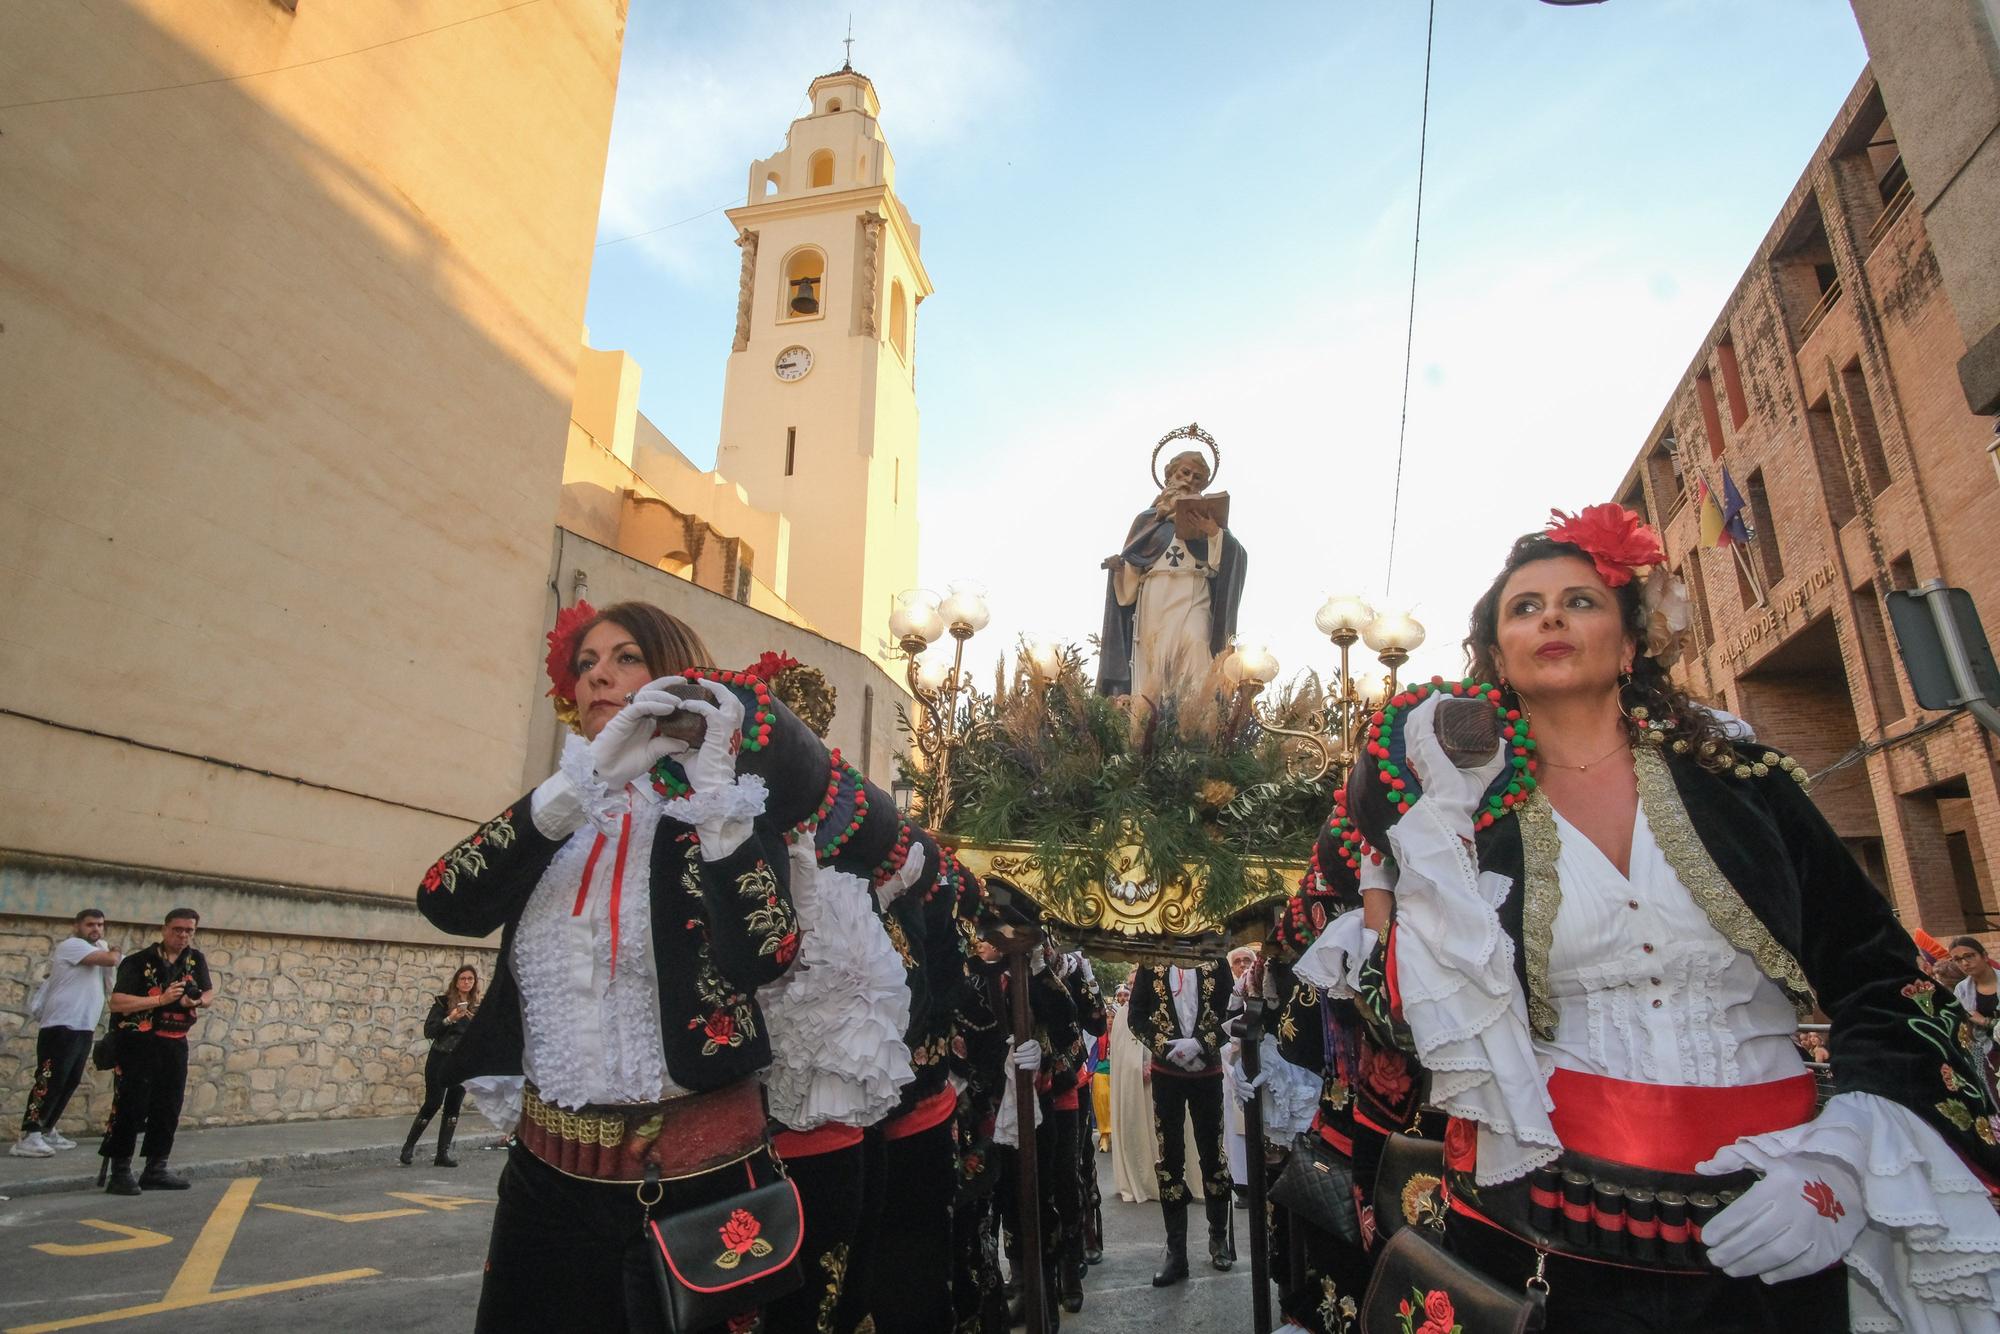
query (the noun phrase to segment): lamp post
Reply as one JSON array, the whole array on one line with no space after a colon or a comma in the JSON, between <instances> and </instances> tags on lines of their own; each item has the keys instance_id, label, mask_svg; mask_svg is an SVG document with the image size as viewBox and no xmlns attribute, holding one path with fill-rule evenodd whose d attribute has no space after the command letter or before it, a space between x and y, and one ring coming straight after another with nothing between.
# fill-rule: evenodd
<instances>
[{"instance_id":1,"label":"lamp post","mask_svg":"<svg viewBox=\"0 0 2000 1334\"><path fill-rule=\"evenodd\" d=\"M920 588L897 594L890 616L889 630L907 658L906 681L918 705L912 737L933 781L920 813L925 824L940 826L950 810L950 757L959 741L959 698L966 684L962 670L964 643L987 625L991 617L983 585L962 579L949 585L943 598ZM954 642L950 664L925 650L948 633Z\"/></svg>"},{"instance_id":2,"label":"lamp post","mask_svg":"<svg viewBox=\"0 0 2000 1334\"><path fill-rule=\"evenodd\" d=\"M1310 776L1315 781L1331 773L1343 784L1359 749L1358 740L1366 719L1396 689L1396 671L1425 639L1425 628L1405 611L1380 615L1364 600L1354 595L1329 596L1314 616L1315 626L1332 641L1338 653L1338 665L1322 708L1306 717L1301 727L1288 728L1260 716L1260 725L1273 734L1303 741L1317 753L1317 764ZM1350 650L1360 641L1376 652L1385 672L1356 672ZM1235 661L1234 656L1223 665L1226 677ZM1275 677L1277 667L1272 659L1270 679Z\"/></svg>"}]
</instances>

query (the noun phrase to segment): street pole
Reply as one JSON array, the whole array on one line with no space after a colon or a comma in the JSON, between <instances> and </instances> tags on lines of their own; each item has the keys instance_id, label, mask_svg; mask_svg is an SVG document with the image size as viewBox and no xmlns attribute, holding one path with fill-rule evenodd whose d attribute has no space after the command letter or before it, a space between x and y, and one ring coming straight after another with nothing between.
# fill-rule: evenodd
<instances>
[{"instance_id":1,"label":"street pole","mask_svg":"<svg viewBox=\"0 0 2000 1334\"><path fill-rule=\"evenodd\" d=\"M1964 704L1990 733L2000 734L2000 711L1987 699L1972 673L1969 654L1951 608L1949 587L1940 579L1931 579L1922 585L1921 590L1935 625L1957 696L1955 703Z\"/></svg>"},{"instance_id":2,"label":"street pole","mask_svg":"<svg viewBox=\"0 0 2000 1334\"><path fill-rule=\"evenodd\" d=\"M1265 1176L1264 1123L1260 1090L1243 1107L1245 1130L1245 1160L1250 1219L1247 1231L1252 1282L1253 1334L1260 1334L1273 1328L1269 1275L1269 1242ZM1254 1084L1261 1072L1261 1041L1264 1005L1262 991L1265 962L1260 956L1251 966L1247 980L1244 1013L1237 1023L1241 1045L1240 1065L1246 1081Z\"/></svg>"},{"instance_id":3,"label":"street pole","mask_svg":"<svg viewBox=\"0 0 2000 1334\"><path fill-rule=\"evenodd\" d=\"M1046 1334L1047 1302L1038 1178L1035 1073L1017 1068L1012 1071L1017 1123L1017 1216L1024 1273L1020 1276L1025 1297L1027 1334ZM1033 1038L1033 1022L1029 998L1030 973L1028 954L1040 945L1035 932L1007 932L994 942L1008 958L1014 1048Z\"/></svg>"}]
</instances>

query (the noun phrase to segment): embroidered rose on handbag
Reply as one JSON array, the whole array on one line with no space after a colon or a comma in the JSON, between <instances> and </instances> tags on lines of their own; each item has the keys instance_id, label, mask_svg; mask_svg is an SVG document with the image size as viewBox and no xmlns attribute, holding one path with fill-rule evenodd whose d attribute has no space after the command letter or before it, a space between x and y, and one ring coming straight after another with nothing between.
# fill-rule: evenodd
<instances>
[{"instance_id":1,"label":"embroidered rose on handbag","mask_svg":"<svg viewBox=\"0 0 2000 1334\"><path fill-rule=\"evenodd\" d=\"M1456 1322L1454 1306L1448 1293L1442 1290L1425 1291L1420 1288L1412 1288L1412 1297L1416 1300L1405 1299L1399 1305L1397 1313L1401 1322L1401 1334L1462 1334L1463 1326ZM1422 1323L1416 1323L1421 1315Z\"/></svg>"},{"instance_id":2,"label":"embroidered rose on handbag","mask_svg":"<svg viewBox=\"0 0 2000 1334\"><path fill-rule=\"evenodd\" d=\"M762 1258L771 1254L774 1247L761 1237L761 1224L747 1209L735 1209L718 1231L726 1250L714 1261L719 1268L735 1268L746 1254L754 1258Z\"/></svg>"}]
</instances>

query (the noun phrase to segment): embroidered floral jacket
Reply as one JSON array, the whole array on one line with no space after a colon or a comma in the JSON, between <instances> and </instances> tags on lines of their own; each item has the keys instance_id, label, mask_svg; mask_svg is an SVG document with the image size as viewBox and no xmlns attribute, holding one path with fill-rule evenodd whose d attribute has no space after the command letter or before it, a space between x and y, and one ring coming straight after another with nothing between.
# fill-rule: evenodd
<instances>
[{"instance_id":1,"label":"embroidered floral jacket","mask_svg":"<svg viewBox=\"0 0 2000 1334\"><path fill-rule=\"evenodd\" d=\"M1916 946L1795 777L1797 764L1754 741L1741 748L1742 763L1722 774L1703 767L1692 756L1642 748L1636 755L1640 802L1661 851L1715 928L1791 996L1803 1016L1817 1004L1831 1020L1832 1075L1838 1092L1868 1092L1907 1106L1933 1126L1967 1161L2000 1179L2000 1152L1991 1123L1993 1107L1971 1059L1974 1032L1954 996L1916 970ZM1538 795L1475 836L1478 868L1506 875L1512 885L1497 914L1515 945L1515 963L1537 1035L1549 1035L1554 1020L1545 980L1560 892L1553 865L1560 844L1546 800Z\"/></svg>"},{"instance_id":2,"label":"embroidered floral jacket","mask_svg":"<svg viewBox=\"0 0 2000 1334\"><path fill-rule=\"evenodd\" d=\"M1233 977L1225 961L1216 960L1202 964L1197 971L1200 1000L1193 1032L1182 1032L1170 986L1167 968L1142 964L1132 975L1129 1022L1134 1036L1152 1053L1154 1074L1208 1076L1221 1074L1220 1052L1225 1039L1224 1028L1233 991ZM1173 1042L1190 1036L1200 1041L1203 1067L1191 1072L1166 1060L1166 1052Z\"/></svg>"},{"instance_id":3,"label":"embroidered floral jacket","mask_svg":"<svg viewBox=\"0 0 2000 1334\"><path fill-rule=\"evenodd\" d=\"M1297 1066L1323 1072L1317 1123L1350 1143L1357 1125L1384 1135L1405 1130L1415 1121L1424 1087L1424 1073L1411 1053L1379 1042L1364 1022L1353 1001L1326 996L1312 984L1285 971L1286 980L1279 990L1287 998L1278 1021L1277 1038L1281 1055Z\"/></svg>"},{"instance_id":4,"label":"embroidered floral jacket","mask_svg":"<svg viewBox=\"0 0 2000 1334\"><path fill-rule=\"evenodd\" d=\"M760 820L742 846L717 862L703 859L692 830L663 818L653 849L650 868L651 920L667 1074L675 1084L692 1091L719 1089L767 1066L770 1045L754 991L781 976L797 953L798 929L788 890L789 863L783 838ZM480 1075L522 1074L523 1032L518 988L512 970L514 936L524 908L565 840L547 838L532 821L530 793L452 848L427 871L417 895L419 912L446 933L478 938L502 931L501 950L489 991L441 1074L449 1083ZM593 837L588 827L570 837Z\"/></svg>"}]
</instances>

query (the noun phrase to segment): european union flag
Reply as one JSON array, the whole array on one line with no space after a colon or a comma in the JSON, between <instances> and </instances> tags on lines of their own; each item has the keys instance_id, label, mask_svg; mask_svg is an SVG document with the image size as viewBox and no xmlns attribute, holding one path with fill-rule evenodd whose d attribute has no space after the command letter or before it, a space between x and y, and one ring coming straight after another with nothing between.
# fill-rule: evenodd
<instances>
[{"instance_id":1,"label":"european union flag","mask_svg":"<svg viewBox=\"0 0 2000 1334\"><path fill-rule=\"evenodd\" d=\"M1745 500L1725 465L1722 470L1722 536L1717 545L1746 544L1753 540L1754 533L1746 517L1747 506Z\"/></svg>"}]
</instances>

